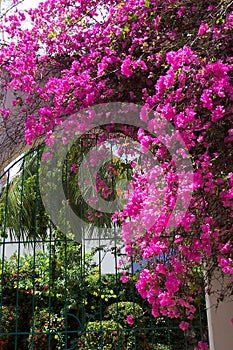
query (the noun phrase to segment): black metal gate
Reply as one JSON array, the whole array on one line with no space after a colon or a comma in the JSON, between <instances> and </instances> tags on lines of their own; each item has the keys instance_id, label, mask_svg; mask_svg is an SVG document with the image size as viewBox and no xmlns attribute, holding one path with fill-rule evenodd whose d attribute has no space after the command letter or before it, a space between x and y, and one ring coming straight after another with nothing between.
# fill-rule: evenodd
<instances>
[{"instance_id":1,"label":"black metal gate","mask_svg":"<svg viewBox=\"0 0 233 350\"><path fill-rule=\"evenodd\" d=\"M124 252L119 235L112 235L111 238L98 236L98 226L94 234L78 242L68 228L67 232L61 232L51 221L44 208L39 189L40 160L43 148L39 147L25 154L7 169L1 177L0 218L1 239L0 244L0 308L1 314L0 349L71 349L120 349L124 350L143 349L173 350L193 349L198 340L205 339L207 333L204 295L202 301L197 307L199 311L188 331L182 332L179 328L179 320L170 320L165 317L153 318L148 304L139 295L134 285L138 274L138 266L131 260L131 275L128 283L122 283L118 264ZM83 215L84 219L93 214L88 211L79 193L72 206L77 215ZM68 160L63 169L68 169L70 184L73 174ZM103 225L102 218L96 214L95 219L100 228ZM104 218L107 226L112 225L113 229L115 225L108 216ZM68 201L71 187L66 192Z\"/></svg>"}]
</instances>

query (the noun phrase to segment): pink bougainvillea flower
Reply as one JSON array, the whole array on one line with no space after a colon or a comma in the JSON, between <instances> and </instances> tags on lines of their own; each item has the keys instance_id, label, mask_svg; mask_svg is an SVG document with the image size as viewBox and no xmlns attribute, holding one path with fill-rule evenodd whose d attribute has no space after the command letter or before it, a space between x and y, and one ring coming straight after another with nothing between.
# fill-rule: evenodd
<instances>
[{"instance_id":1,"label":"pink bougainvillea flower","mask_svg":"<svg viewBox=\"0 0 233 350\"><path fill-rule=\"evenodd\" d=\"M179 324L180 329L184 331L188 329L189 325L187 322L183 321Z\"/></svg>"},{"instance_id":2,"label":"pink bougainvillea flower","mask_svg":"<svg viewBox=\"0 0 233 350\"><path fill-rule=\"evenodd\" d=\"M206 23L201 23L200 28L199 26L198 36L202 36L203 35L207 32L208 28L208 24Z\"/></svg>"},{"instance_id":3,"label":"pink bougainvillea flower","mask_svg":"<svg viewBox=\"0 0 233 350\"><path fill-rule=\"evenodd\" d=\"M130 313L127 317L127 319L126 319L128 324L131 325L135 324L134 323L133 317Z\"/></svg>"},{"instance_id":4,"label":"pink bougainvillea flower","mask_svg":"<svg viewBox=\"0 0 233 350\"><path fill-rule=\"evenodd\" d=\"M127 271L123 271L123 274L120 278L121 282L123 283L127 283L129 279L130 278L126 275L127 273Z\"/></svg>"}]
</instances>

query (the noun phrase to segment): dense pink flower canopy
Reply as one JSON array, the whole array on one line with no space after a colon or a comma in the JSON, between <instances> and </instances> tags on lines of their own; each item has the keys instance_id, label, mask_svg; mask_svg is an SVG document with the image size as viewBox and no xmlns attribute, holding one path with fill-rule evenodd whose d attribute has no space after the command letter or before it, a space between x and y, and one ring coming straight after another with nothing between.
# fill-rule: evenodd
<instances>
[{"instance_id":1,"label":"dense pink flower canopy","mask_svg":"<svg viewBox=\"0 0 233 350\"><path fill-rule=\"evenodd\" d=\"M174 169L168 161L167 155L159 148L157 156L164 168L170 188L165 201L165 206L153 227L148 228L145 223L151 215L151 205L155 213L160 205L155 203L150 172L136 175L133 182L134 190L124 210L114 218L122 221L122 231L127 254L149 262L142 270L137 283L138 292L151 303L154 316L163 315L178 317L185 314L186 320L192 319L195 310L193 302L200 289L195 280L195 270L201 264L205 263L207 279L211 278L213 268L218 267L233 278L233 249L232 245L233 221L233 168L232 164L233 118L233 54L232 50L233 6L231 1L205 0L129 0L125 1L65 0L46 0L35 9L24 12L17 11L5 16L2 26L9 40L2 44L0 54L1 87L6 90L10 88L14 91L15 98L10 108L2 108L1 112L5 122L15 123L14 107L21 108L20 113L25 119L24 130L25 140L30 146L35 139L43 135L49 140L54 128L65 116L96 104L107 102L132 102L143 106L154 113L154 119L147 120L146 113L142 117L148 124L148 129L152 130L158 114L173 125L183 137L190 154L194 170L193 195L187 213L174 233L166 232L167 214L172 210L176 195L173 190L177 180ZM155 141L139 135L141 144L151 147ZM23 25L26 20L30 23L27 30ZM161 260L161 253L171 258ZM186 329L188 325L184 322L180 327Z\"/></svg>"}]
</instances>

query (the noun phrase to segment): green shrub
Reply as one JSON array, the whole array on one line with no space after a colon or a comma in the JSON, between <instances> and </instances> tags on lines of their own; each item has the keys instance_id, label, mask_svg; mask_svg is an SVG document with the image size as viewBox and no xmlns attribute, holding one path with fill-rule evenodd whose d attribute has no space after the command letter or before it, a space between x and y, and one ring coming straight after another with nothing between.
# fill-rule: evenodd
<instances>
[{"instance_id":1,"label":"green shrub","mask_svg":"<svg viewBox=\"0 0 233 350\"><path fill-rule=\"evenodd\" d=\"M104 321L100 322L100 321L89 322L86 329L86 334L81 337L78 342L78 349L82 349L89 350L94 349L109 350L113 350L124 349L124 335L122 327L114 321L110 320L108 321Z\"/></svg>"},{"instance_id":2,"label":"green shrub","mask_svg":"<svg viewBox=\"0 0 233 350\"><path fill-rule=\"evenodd\" d=\"M14 335L7 334L7 335L3 333L10 333L15 332L16 315L15 311L15 307L11 306L7 307L8 306L2 306L1 312L0 327L0 350L6 350L12 348L13 348L15 339Z\"/></svg>"},{"instance_id":3,"label":"green shrub","mask_svg":"<svg viewBox=\"0 0 233 350\"><path fill-rule=\"evenodd\" d=\"M121 302L112 304L108 307L107 312L110 318L111 318L115 321L120 323L124 328L129 328L130 326L127 321L127 316L132 314L134 323L134 327L141 327L145 326L145 322L143 318L144 312L142 308L139 304L132 302L124 301L126 302Z\"/></svg>"},{"instance_id":4,"label":"green shrub","mask_svg":"<svg viewBox=\"0 0 233 350\"><path fill-rule=\"evenodd\" d=\"M137 344L137 349L143 349L147 350L152 349L152 345L148 338L148 331L144 329L147 325L146 319L144 316L144 312L142 308L139 304L132 302L118 302L120 303L115 303L109 306L107 310L109 317L113 319L115 322L119 322L124 328L125 336L125 347L124 349L128 350L135 349L135 344ZM131 326L127 321L127 316L131 315L133 320L133 324Z\"/></svg>"},{"instance_id":5,"label":"green shrub","mask_svg":"<svg viewBox=\"0 0 233 350\"><path fill-rule=\"evenodd\" d=\"M34 315L33 324L31 328L31 333L29 337L29 341L28 350L42 350L46 349L50 344L50 349L57 349L57 350L65 348L64 335L62 332L64 331L64 321L63 317L51 312L49 314L48 309L44 309L40 310L36 310Z\"/></svg>"}]
</instances>

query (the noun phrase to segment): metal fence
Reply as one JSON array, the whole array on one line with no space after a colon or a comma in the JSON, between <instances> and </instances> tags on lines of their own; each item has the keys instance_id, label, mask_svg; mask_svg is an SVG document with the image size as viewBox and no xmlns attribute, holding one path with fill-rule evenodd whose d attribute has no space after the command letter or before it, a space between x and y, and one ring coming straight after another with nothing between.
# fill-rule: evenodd
<instances>
[{"instance_id":1,"label":"metal fence","mask_svg":"<svg viewBox=\"0 0 233 350\"><path fill-rule=\"evenodd\" d=\"M131 261L129 282L122 284L118 261L124 256L124 249L118 234L119 229L107 217L108 224L116 234L109 237L100 236L97 224L94 232L83 237L82 242L78 242L68 228L66 233L60 231L50 220L44 208L39 186L40 159L42 151L40 147L27 153L10 165L0 179L1 185L0 210L0 228L1 232L0 253L0 350L7 349L87 349L121 349L127 350L140 349L176 350L193 349L199 340L206 340L207 332L204 296L197 306L198 311L188 331L184 332L179 329L179 320L170 320L166 317L152 318L149 304L140 297L135 287L135 283L139 269L137 264ZM73 208L77 215L89 216L88 212L79 193ZM102 227L101 218L97 216L96 221ZM73 180L70 174L69 181Z\"/></svg>"}]
</instances>

